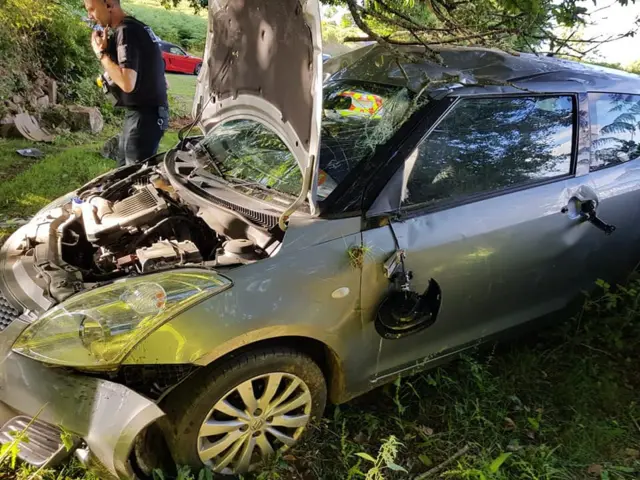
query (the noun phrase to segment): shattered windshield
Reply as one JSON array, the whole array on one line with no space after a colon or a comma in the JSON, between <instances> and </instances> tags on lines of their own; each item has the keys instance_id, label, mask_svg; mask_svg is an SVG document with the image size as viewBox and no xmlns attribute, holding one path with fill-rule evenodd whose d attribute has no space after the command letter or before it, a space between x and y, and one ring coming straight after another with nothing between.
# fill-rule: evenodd
<instances>
[{"instance_id":1,"label":"shattered windshield","mask_svg":"<svg viewBox=\"0 0 640 480\"><path fill-rule=\"evenodd\" d=\"M342 81L325 85L324 94L318 184L318 199L322 200L330 194L360 162L371 156L377 146L386 142L395 132L409 115L413 103L411 94L406 88L353 81Z\"/></svg>"},{"instance_id":2,"label":"shattered windshield","mask_svg":"<svg viewBox=\"0 0 640 480\"><path fill-rule=\"evenodd\" d=\"M302 189L302 174L293 155L279 136L263 124L253 120L243 119L227 122L215 128L200 144L207 151L209 160L204 168L206 172L222 178L231 186L239 188L248 193L262 193L266 190L288 196L296 197Z\"/></svg>"},{"instance_id":3,"label":"shattered windshield","mask_svg":"<svg viewBox=\"0 0 640 480\"><path fill-rule=\"evenodd\" d=\"M377 146L386 142L408 116L413 96L406 88L353 81L343 81L325 85L324 91L318 184L318 200L324 200L362 160L371 156ZM295 198L302 189L303 177L294 156L280 137L265 125L253 120L244 119L226 122L212 130L201 142L200 147L205 149L208 157L204 167L205 172L220 178L233 188L241 189L246 193L269 200L273 194Z\"/></svg>"}]
</instances>

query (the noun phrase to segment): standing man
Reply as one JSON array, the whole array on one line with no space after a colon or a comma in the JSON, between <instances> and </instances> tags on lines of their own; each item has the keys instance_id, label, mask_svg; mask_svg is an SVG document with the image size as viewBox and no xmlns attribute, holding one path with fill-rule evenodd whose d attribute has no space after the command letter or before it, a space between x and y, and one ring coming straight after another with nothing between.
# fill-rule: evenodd
<instances>
[{"instance_id":1,"label":"standing man","mask_svg":"<svg viewBox=\"0 0 640 480\"><path fill-rule=\"evenodd\" d=\"M164 70L164 63L159 48L147 31L145 24L125 14L120 4L120 0L83 0L89 17L103 27L103 31L92 31L91 44L103 67L113 83L110 89L117 101L116 106L126 108L123 133L120 138L121 157L126 165L138 163L156 154L161 139L168 126L168 111L167 86Z\"/></svg>"}]
</instances>

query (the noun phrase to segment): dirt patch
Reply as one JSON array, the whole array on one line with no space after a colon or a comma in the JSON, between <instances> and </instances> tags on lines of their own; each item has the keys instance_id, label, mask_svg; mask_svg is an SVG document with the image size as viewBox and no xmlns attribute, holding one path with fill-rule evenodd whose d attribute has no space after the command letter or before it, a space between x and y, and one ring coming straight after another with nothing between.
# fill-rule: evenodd
<instances>
[{"instance_id":1,"label":"dirt patch","mask_svg":"<svg viewBox=\"0 0 640 480\"><path fill-rule=\"evenodd\" d=\"M190 125L193 121L193 119L189 116L178 116L180 117L175 117L171 119L169 125L170 129L179 130L185 127Z\"/></svg>"}]
</instances>

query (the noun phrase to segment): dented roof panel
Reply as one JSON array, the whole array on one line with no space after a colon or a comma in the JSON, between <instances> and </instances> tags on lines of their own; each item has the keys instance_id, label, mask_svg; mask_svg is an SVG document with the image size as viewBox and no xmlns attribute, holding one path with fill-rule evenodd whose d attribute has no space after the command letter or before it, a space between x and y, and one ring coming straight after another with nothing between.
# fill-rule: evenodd
<instances>
[{"instance_id":1,"label":"dented roof panel","mask_svg":"<svg viewBox=\"0 0 640 480\"><path fill-rule=\"evenodd\" d=\"M514 54L494 49L475 47L433 47L443 60L441 64L425 56L425 48L420 46L406 46L389 49L378 45L370 45L328 61L324 65L325 77L334 80L348 79L405 86L417 92L430 82L434 82L433 88L449 85L467 86L506 92L521 89L540 91L562 90L640 93L640 77L626 72L557 58L538 56L526 53ZM465 88L465 93L472 93Z\"/></svg>"}]
</instances>

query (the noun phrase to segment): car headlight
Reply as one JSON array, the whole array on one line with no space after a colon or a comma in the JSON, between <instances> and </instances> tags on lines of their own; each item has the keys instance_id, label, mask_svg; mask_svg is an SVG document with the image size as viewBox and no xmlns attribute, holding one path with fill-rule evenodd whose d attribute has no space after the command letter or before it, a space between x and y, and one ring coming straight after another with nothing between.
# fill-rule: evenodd
<instances>
[{"instance_id":1,"label":"car headlight","mask_svg":"<svg viewBox=\"0 0 640 480\"><path fill-rule=\"evenodd\" d=\"M202 270L184 270L159 273L131 279L122 279L112 284L76 295L45 313L22 333L13 346L14 351L31 358L51 364L99 369L117 366L135 346L151 332L183 310L202 300L231 286L230 280L214 272Z\"/></svg>"}]
</instances>

